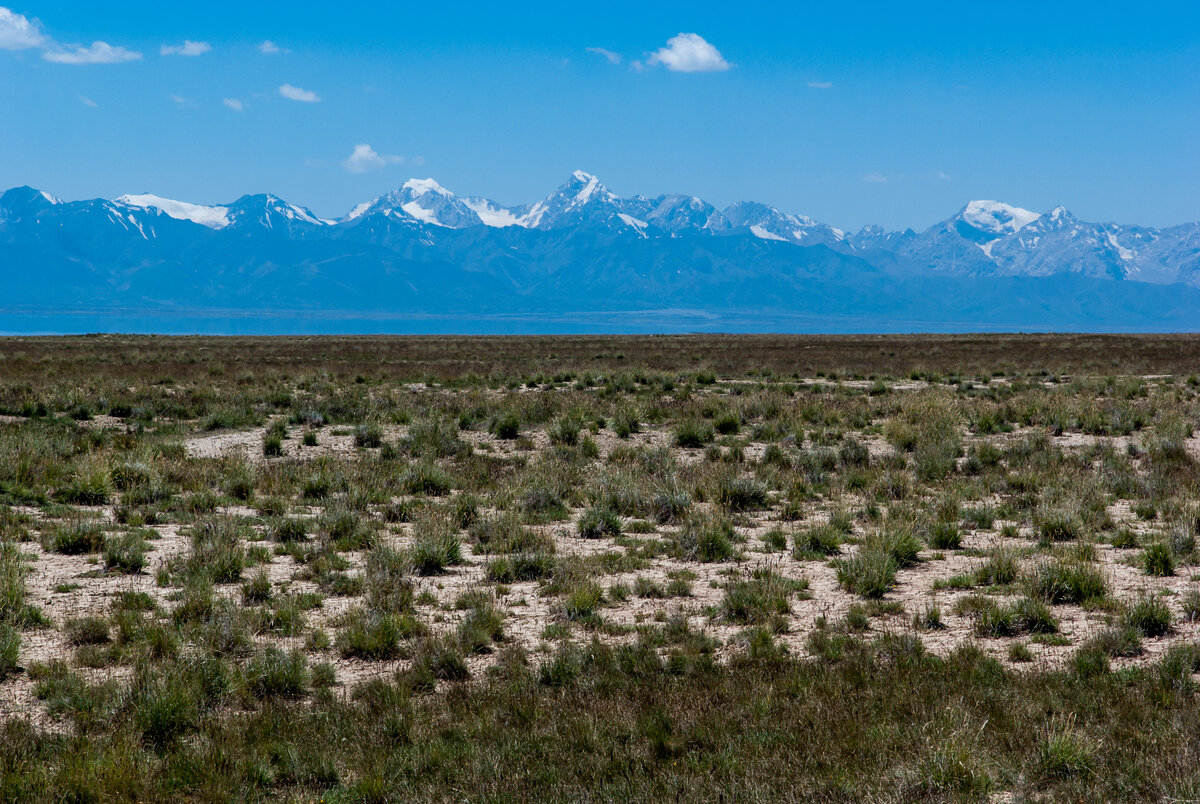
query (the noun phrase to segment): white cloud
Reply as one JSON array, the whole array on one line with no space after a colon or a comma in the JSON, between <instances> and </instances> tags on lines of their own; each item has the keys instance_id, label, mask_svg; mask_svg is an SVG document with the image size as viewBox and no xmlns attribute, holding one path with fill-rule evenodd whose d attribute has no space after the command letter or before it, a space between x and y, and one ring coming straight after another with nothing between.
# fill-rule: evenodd
<instances>
[{"instance_id":1,"label":"white cloud","mask_svg":"<svg viewBox=\"0 0 1200 804\"><path fill-rule=\"evenodd\" d=\"M227 107L235 111L240 112L244 111L244 104L240 99L232 98L225 98L222 103Z\"/></svg>"},{"instance_id":2,"label":"white cloud","mask_svg":"<svg viewBox=\"0 0 1200 804\"><path fill-rule=\"evenodd\" d=\"M0 6L0 50L16 50L41 48L43 60L64 64L102 64L126 62L143 58L141 53L99 41L94 41L90 47L75 44L64 46L42 32L40 23L12 11L6 7Z\"/></svg>"},{"instance_id":3,"label":"white cloud","mask_svg":"<svg viewBox=\"0 0 1200 804\"><path fill-rule=\"evenodd\" d=\"M650 55L648 63L652 65L662 64L669 70L677 72L711 72L728 70L731 66L717 49L696 33L681 33L667 41L666 46Z\"/></svg>"},{"instance_id":4,"label":"white cloud","mask_svg":"<svg viewBox=\"0 0 1200 804\"><path fill-rule=\"evenodd\" d=\"M320 102L321 98L315 93L289 84L285 84L279 87L279 94L284 97L292 100L310 103Z\"/></svg>"},{"instance_id":5,"label":"white cloud","mask_svg":"<svg viewBox=\"0 0 1200 804\"><path fill-rule=\"evenodd\" d=\"M944 180L951 180L951 176L943 171L939 171L937 174L938 178Z\"/></svg>"},{"instance_id":6,"label":"white cloud","mask_svg":"<svg viewBox=\"0 0 1200 804\"><path fill-rule=\"evenodd\" d=\"M192 57L202 55L211 51L212 47L209 43L189 40L185 40L182 46L173 46L163 45L160 50L160 55L164 56L173 55Z\"/></svg>"},{"instance_id":7,"label":"white cloud","mask_svg":"<svg viewBox=\"0 0 1200 804\"><path fill-rule=\"evenodd\" d=\"M195 104L194 100L177 94L169 94L168 98L180 108L194 108Z\"/></svg>"},{"instance_id":8,"label":"white cloud","mask_svg":"<svg viewBox=\"0 0 1200 804\"><path fill-rule=\"evenodd\" d=\"M807 85L808 87L816 89L831 89L833 86L832 82L824 81L810 81Z\"/></svg>"},{"instance_id":9,"label":"white cloud","mask_svg":"<svg viewBox=\"0 0 1200 804\"><path fill-rule=\"evenodd\" d=\"M593 54L598 55L604 58L611 64L615 65L620 64L622 59L621 55L612 51L599 47L587 47L586 52Z\"/></svg>"},{"instance_id":10,"label":"white cloud","mask_svg":"<svg viewBox=\"0 0 1200 804\"><path fill-rule=\"evenodd\" d=\"M398 164L404 161L404 157L392 155L380 155L368 144L359 144L354 147L352 154L342 164L347 171L353 173L363 173L384 167L390 164Z\"/></svg>"},{"instance_id":11,"label":"white cloud","mask_svg":"<svg viewBox=\"0 0 1200 804\"><path fill-rule=\"evenodd\" d=\"M87 97L79 94L78 99L86 106L93 109L98 108L98 104L94 101Z\"/></svg>"},{"instance_id":12,"label":"white cloud","mask_svg":"<svg viewBox=\"0 0 1200 804\"><path fill-rule=\"evenodd\" d=\"M264 40L258 47L260 52L267 55L273 55L291 52L281 48L273 42L269 40Z\"/></svg>"},{"instance_id":13,"label":"white cloud","mask_svg":"<svg viewBox=\"0 0 1200 804\"><path fill-rule=\"evenodd\" d=\"M7 50L19 50L44 46L48 41L47 37L41 32L40 27L36 21L32 21L22 15L13 12L5 7L0 7L0 49Z\"/></svg>"},{"instance_id":14,"label":"white cloud","mask_svg":"<svg viewBox=\"0 0 1200 804\"><path fill-rule=\"evenodd\" d=\"M45 60L56 63L76 65L121 63L141 59L143 55L139 52L131 51L119 46L114 46L102 41L95 41L89 48L77 45L45 51L42 56Z\"/></svg>"},{"instance_id":15,"label":"white cloud","mask_svg":"<svg viewBox=\"0 0 1200 804\"><path fill-rule=\"evenodd\" d=\"M872 172L862 176L862 181L870 183L885 183L889 180L886 176L878 172Z\"/></svg>"}]
</instances>

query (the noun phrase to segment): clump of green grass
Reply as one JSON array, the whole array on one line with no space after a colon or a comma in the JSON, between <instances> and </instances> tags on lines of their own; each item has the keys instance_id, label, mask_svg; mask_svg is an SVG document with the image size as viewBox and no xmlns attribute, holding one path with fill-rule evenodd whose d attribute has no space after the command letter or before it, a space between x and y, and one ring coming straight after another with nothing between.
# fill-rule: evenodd
<instances>
[{"instance_id":1,"label":"clump of green grass","mask_svg":"<svg viewBox=\"0 0 1200 804\"><path fill-rule=\"evenodd\" d=\"M371 422L356 426L354 434L354 443L356 447L365 448L377 448L381 446L383 442L383 432L382 427L377 423Z\"/></svg>"},{"instance_id":2,"label":"clump of green grass","mask_svg":"<svg viewBox=\"0 0 1200 804\"><path fill-rule=\"evenodd\" d=\"M715 503L727 510L736 512L758 510L766 507L768 499L767 487L755 478L742 476L735 473L719 474L712 496Z\"/></svg>"},{"instance_id":3,"label":"clump of green grass","mask_svg":"<svg viewBox=\"0 0 1200 804\"><path fill-rule=\"evenodd\" d=\"M957 522L935 522L930 526L928 539L931 547L938 550L957 549L962 546L962 534Z\"/></svg>"},{"instance_id":4,"label":"clump of green grass","mask_svg":"<svg viewBox=\"0 0 1200 804\"><path fill-rule=\"evenodd\" d=\"M1140 559L1145 574L1162 577L1174 576L1175 572L1175 557L1169 545L1163 542L1155 542L1145 547Z\"/></svg>"},{"instance_id":5,"label":"clump of green grass","mask_svg":"<svg viewBox=\"0 0 1200 804\"><path fill-rule=\"evenodd\" d=\"M435 464L426 462L419 462L411 465L400 477L401 488L408 494L439 497L447 494L451 491L452 485L449 477L444 470Z\"/></svg>"},{"instance_id":6,"label":"clump of green grass","mask_svg":"<svg viewBox=\"0 0 1200 804\"><path fill-rule=\"evenodd\" d=\"M1046 781L1050 781L1091 775L1095 761L1095 746L1076 731L1074 718L1067 718L1043 728L1032 762L1033 777Z\"/></svg>"},{"instance_id":7,"label":"clump of green grass","mask_svg":"<svg viewBox=\"0 0 1200 804\"><path fill-rule=\"evenodd\" d=\"M805 559L818 558L839 553L844 534L835 525L827 523L809 527L795 534L793 538L793 556L797 559Z\"/></svg>"},{"instance_id":8,"label":"clump of green grass","mask_svg":"<svg viewBox=\"0 0 1200 804\"><path fill-rule=\"evenodd\" d=\"M43 538L43 547L49 551L66 555L78 555L99 552L104 548L105 536L103 529L97 522L78 519L55 524Z\"/></svg>"},{"instance_id":9,"label":"clump of green grass","mask_svg":"<svg viewBox=\"0 0 1200 804\"><path fill-rule=\"evenodd\" d=\"M415 572L421 575L434 575L443 573L448 567L462 564L461 540L454 522L445 516L433 514L425 514L414 523L414 541L412 553L412 564Z\"/></svg>"},{"instance_id":10,"label":"clump of green grass","mask_svg":"<svg viewBox=\"0 0 1200 804\"><path fill-rule=\"evenodd\" d=\"M502 440L513 440L517 439L520 433L521 421L520 417L515 411L507 410L499 413L493 420L490 427L490 431L498 438Z\"/></svg>"},{"instance_id":11,"label":"clump of green grass","mask_svg":"<svg viewBox=\"0 0 1200 804\"><path fill-rule=\"evenodd\" d=\"M185 560L182 568L185 574L192 578L203 578L218 584L238 582L247 564L246 552L242 543L250 534L249 528L241 521L228 517L210 517L197 522L191 529L191 553Z\"/></svg>"},{"instance_id":12,"label":"clump of green grass","mask_svg":"<svg viewBox=\"0 0 1200 804\"><path fill-rule=\"evenodd\" d=\"M839 584L848 591L869 599L880 599L894 586L897 570L897 562L891 553L877 547L864 547L853 555L835 562L836 575Z\"/></svg>"},{"instance_id":13,"label":"clump of green grass","mask_svg":"<svg viewBox=\"0 0 1200 804\"><path fill-rule=\"evenodd\" d=\"M586 510L579 520L577 527L579 535L584 538L592 539L606 537L616 537L621 535L621 521L619 516L611 509L605 506L592 506Z\"/></svg>"},{"instance_id":14,"label":"clump of green grass","mask_svg":"<svg viewBox=\"0 0 1200 804\"><path fill-rule=\"evenodd\" d=\"M1030 595L1052 604L1063 603L1089 604L1103 598L1107 592L1107 583L1101 571L1087 562L1076 560L1052 559L1043 561L1032 568L1026 579Z\"/></svg>"},{"instance_id":15,"label":"clump of green grass","mask_svg":"<svg viewBox=\"0 0 1200 804\"><path fill-rule=\"evenodd\" d=\"M272 646L246 664L245 672L247 690L252 697L259 700L275 698L300 698L307 694L311 679L307 658L303 651L295 650L286 652Z\"/></svg>"},{"instance_id":16,"label":"clump of green grass","mask_svg":"<svg viewBox=\"0 0 1200 804\"><path fill-rule=\"evenodd\" d=\"M677 537L678 548L682 556L703 562L717 562L731 560L737 553L734 543L735 535L732 523L724 517L708 515L690 517L684 524Z\"/></svg>"},{"instance_id":17,"label":"clump of green grass","mask_svg":"<svg viewBox=\"0 0 1200 804\"><path fill-rule=\"evenodd\" d=\"M1082 537L1084 529L1082 522L1077 515L1061 510L1053 510L1041 514L1036 524L1039 541L1044 544L1069 541L1076 541Z\"/></svg>"},{"instance_id":18,"label":"clump of green grass","mask_svg":"<svg viewBox=\"0 0 1200 804\"><path fill-rule=\"evenodd\" d=\"M98 506L106 504L109 500L111 492L108 472L98 468L88 470L77 471L65 485L57 489L54 494L54 499L62 503L85 506Z\"/></svg>"},{"instance_id":19,"label":"clump of green grass","mask_svg":"<svg viewBox=\"0 0 1200 804\"><path fill-rule=\"evenodd\" d=\"M808 589L807 579L799 580L788 579L769 569L758 568L746 576L726 583L725 594L721 604L722 615L730 622L747 625L766 623L776 617L787 615L790 611L789 598Z\"/></svg>"},{"instance_id":20,"label":"clump of green grass","mask_svg":"<svg viewBox=\"0 0 1200 804\"><path fill-rule=\"evenodd\" d=\"M1171 632L1173 617L1169 607L1164 599L1160 595L1142 594L1132 604L1128 605L1122 615L1121 620L1123 624L1136 630L1142 635L1148 638L1159 637Z\"/></svg>"},{"instance_id":21,"label":"clump of green grass","mask_svg":"<svg viewBox=\"0 0 1200 804\"><path fill-rule=\"evenodd\" d=\"M700 448L714 439L714 433L712 427L702 420L692 419L687 419L678 423L674 429L673 436L673 443L677 446L683 448Z\"/></svg>"},{"instance_id":22,"label":"clump of green grass","mask_svg":"<svg viewBox=\"0 0 1200 804\"><path fill-rule=\"evenodd\" d=\"M140 534L133 532L127 532L108 536L105 540L103 555L104 563L106 570L129 574L139 574L145 567L147 562L146 553L146 544Z\"/></svg>"},{"instance_id":23,"label":"clump of green grass","mask_svg":"<svg viewBox=\"0 0 1200 804\"><path fill-rule=\"evenodd\" d=\"M399 655L401 641L406 637L406 630L399 615L359 610L349 613L344 626L337 636L337 644L343 658L359 658L377 660L393 659Z\"/></svg>"}]
</instances>

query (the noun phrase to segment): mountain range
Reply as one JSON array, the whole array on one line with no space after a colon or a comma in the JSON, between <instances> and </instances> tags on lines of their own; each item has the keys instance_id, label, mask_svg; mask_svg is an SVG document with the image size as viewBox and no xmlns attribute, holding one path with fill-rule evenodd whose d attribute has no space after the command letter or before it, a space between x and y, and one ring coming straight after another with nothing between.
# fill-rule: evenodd
<instances>
[{"instance_id":1,"label":"mountain range","mask_svg":"<svg viewBox=\"0 0 1200 804\"><path fill-rule=\"evenodd\" d=\"M1200 222L1163 229L1079 220L1061 206L1040 214L996 201L971 201L951 217L921 232L868 226L853 233L760 203L740 202L721 209L690 195L620 198L590 174L577 170L562 186L535 203L510 208L485 198L456 195L431 179L412 180L332 221L272 195L248 195L226 205L199 205L143 194L68 203L27 186L0 195L0 331L316 332L759 331L956 331L1003 330L1153 331L1200 330Z\"/></svg>"}]
</instances>

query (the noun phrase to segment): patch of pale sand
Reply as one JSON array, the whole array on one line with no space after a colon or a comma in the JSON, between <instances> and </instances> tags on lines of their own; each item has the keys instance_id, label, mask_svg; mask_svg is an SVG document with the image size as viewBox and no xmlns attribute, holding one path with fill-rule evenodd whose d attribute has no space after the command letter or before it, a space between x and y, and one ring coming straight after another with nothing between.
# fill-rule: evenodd
<instances>
[{"instance_id":1,"label":"patch of pale sand","mask_svg":"<svg viewBox=\"0 0 1200 804\"><path fill-rule=\"evenodd\" d=\"M1136 442L1131 436L1110 436L1096 435L1079 432L1065 432L1051 438L1051 443L1065 451L1083 451L1100 444L1109 445L1119 453L1124 453L1129 445Z\"/></svg>"},{"instance_id":2,"label":"patch of pale sand","mask_svg":"<svg viewBox=\"0 0 1200 804\"><path fill-rule=\"evenodd\" d=\"M269 428L262 427L245 430L219 431L195 435L183 440L188 458L206 459L237 457L259 464L287 459L312 460L327 456L349 457L361 452L378 452L375 448L359 448L355 446L353 428L343 427L326 427L315 429L318 441L317 446L304 446L303 437L308 428L292 424L282 442L282 455L268 458L262 454L263 440ZM405 425L382 425L383 440L387 443L395 443L406 436L409 428Z\"/></svg>"},{"instance_id":3,"label":"patch of pale sand","mask_svg":"<svg viewBox=\"0 0 1200 804\"><path fill-rule=\"evenodd\" d=\"M160 538L148 541L147 568L135 575L106 573L95 555L69 556L45 552L37 542L23 543L21 549L32 557L30 572L26 579L28 602L38 608L51 621L49 626L28 629L23 632L18 662L21 667L61 659L70 662L74 652L67 642L64 626L71 619L88 616L104 616L110 612L113 598L122 592L145 592L165 607L165 597L171 590L160 589L154 580L157 569L187 549L188 539L181 535L177 524L153 527ZM35 683L24 673L0 686L0 706L5 716L31 717L40 724L52 727L34 693ZM129 667L116 666L104 668L76 668L88 683L125 679L133 672ZM77 584L79 588L56 593L53 588L65 584Z\"/></svg>"}]
</instances>

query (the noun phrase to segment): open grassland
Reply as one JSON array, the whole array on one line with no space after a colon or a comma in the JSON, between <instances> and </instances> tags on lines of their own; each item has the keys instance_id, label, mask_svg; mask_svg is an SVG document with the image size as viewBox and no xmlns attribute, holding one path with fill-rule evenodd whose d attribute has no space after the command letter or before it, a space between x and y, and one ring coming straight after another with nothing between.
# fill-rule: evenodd
<instances>
[{"instance_id":1,"label":"open grassland","mask_svg":"<svg viewBox=\"0 0 1200 804\"><path fill-rule=\"evenodd\" d=\"M0 789L4 800L222 799L504 801L597 799L635 801L1183 800L1200 798L1200 546L1200 337L1051 336L402 338L28 338L0 340Z\"/></svg>"}]
</instances>

